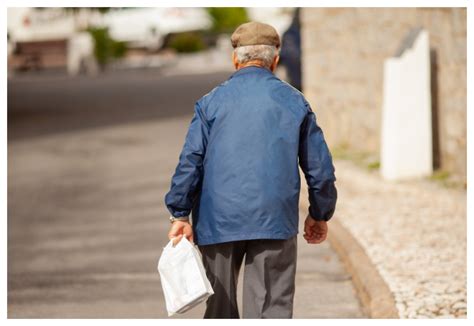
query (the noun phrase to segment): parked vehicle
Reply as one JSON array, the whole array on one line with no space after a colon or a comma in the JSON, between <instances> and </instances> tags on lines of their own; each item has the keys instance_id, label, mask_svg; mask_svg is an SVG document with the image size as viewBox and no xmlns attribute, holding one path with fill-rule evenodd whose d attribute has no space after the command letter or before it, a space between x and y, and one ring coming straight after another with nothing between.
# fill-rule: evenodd
<instances>
[{"instance_id":1,"label":"parked vehicle","mask_svg":"<svg viewBox=\"0 0 474 326\"><path fill-rule=\"evenodd\" d=\"M212 24L210 17L203 8L123 8L121 9L113 9L104 14L102 24L108 27L111 37L118 41L124 41L131 47L138 47L145 48L151 51L155 51L161 48L166 37L172 33L176 33L199 30L204 30L210 28Z\"/></svg>"},{"instance_id":2,"label":"parked vehicle","mask_svg":"<svg viewBox=\"0 0 474 326\"><path fill-rule=\"evenodd\" d=\"M68 72L75 74L85 69L79 67L93 67L92 61L94 48L93 40L84 35L84 31L89 27L106 27L111 37L117 41L125 42L128 48L143 48L149 51L155 51L160 49L168 35L184 32L208 29L213 23L204 8L112 8L104 12L100 12L95 8L83 8L75 10L63 8L8 8L7 30L8 34L9 62L9 67L15 70L39 69L53 67L67 67Z\"/></svg>"}]
</instances>

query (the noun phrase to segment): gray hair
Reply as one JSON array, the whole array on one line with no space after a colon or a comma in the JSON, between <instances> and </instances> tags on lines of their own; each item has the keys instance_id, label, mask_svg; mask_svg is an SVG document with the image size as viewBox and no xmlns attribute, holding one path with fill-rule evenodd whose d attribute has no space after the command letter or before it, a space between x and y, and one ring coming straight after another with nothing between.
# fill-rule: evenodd
<instances>
[{"instance_id":1,"label":"gray hair","mask_svg":"<svg viewBox=\"0 0 474 326\"><path fill-rule=\"evenodd\" d=\"M274 59L279 53L278 49L274 46L268 45L248 45L246 46L242 46L235 48L234 52L235 52L237 60L240 64L244 64L250 61L257 60L262 61L265 67L270 68L271 65Z\"/></svg>"}]
</instances>

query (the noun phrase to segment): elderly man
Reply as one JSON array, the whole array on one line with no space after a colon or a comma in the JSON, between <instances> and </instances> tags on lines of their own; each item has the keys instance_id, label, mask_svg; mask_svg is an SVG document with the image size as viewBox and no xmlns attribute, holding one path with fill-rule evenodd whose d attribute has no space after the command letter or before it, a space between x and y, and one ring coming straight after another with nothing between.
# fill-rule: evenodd
<instances>
[{"instance_id":1,"label":"elderly man","mask_svg":"<svg viewBox=\"0 0 474 326\"><path fill-rule=\"evenodd\" d=\"M244 261L243 318L292 318L297 255L298 209L300 186L299 165L304 173L309 192L309 213L305 221L303 238L310 244L317 244L325 240L328 228L326 222L333 216L337 196L332 158L309 104L300 92L273 74L279 59L280 38L274 28L266 24L251 22L239 26L232 35L233 61L236 71L230 78L197 101L194 113L171 185L165 201L170 212L172 224L168 236L179 241L183 235L197 244L202 256L207 275L215 292L207 301L204 318L239 318L236 296L236 290L239 271ZM189 220L190 212L192 216L192 226Z\"/></svg>"}]
</instances>

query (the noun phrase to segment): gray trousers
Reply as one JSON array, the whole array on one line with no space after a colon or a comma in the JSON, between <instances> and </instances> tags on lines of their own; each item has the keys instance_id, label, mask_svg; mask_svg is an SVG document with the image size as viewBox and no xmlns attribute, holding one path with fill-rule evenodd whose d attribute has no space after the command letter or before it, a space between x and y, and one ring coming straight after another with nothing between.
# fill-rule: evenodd
<instances>
[{"instance_id":1,"label":"gray trousers","mask_svg":"<svg viewBox=\"0 0 474 326\"><path fill-rule=\"evenodd\" d=\"M293 303L295 288L295 277L297 257L297 237L295 236L287 240L266 239L237 241L202 246L198 246L203 258L203 262L207 276L215 293L207 299L204 318L240 318L237 303L237 283L240 269L245 257L243 281L243 305L242 310L243 318L292 318L293 312Z\"/></svg>"}]
</instances>

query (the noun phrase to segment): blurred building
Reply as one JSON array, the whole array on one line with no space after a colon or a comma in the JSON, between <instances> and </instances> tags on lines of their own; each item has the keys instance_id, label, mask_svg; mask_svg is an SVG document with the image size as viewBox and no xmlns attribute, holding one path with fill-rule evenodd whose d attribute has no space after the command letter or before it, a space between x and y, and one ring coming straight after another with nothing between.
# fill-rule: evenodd
<instances>
[{"instance_id":1,"label":"blurred building","mask_svg":"<svg viewBox=\"0 0 474 326\"><path fill-rule=\"evenodd\" d=\"M77 70L77 66L83 65L83 61L88 62L94 47L92 36L87 43L85 32L88 28L106 27L112 38L117 41L126 43L127 48L136 48L145 49L151 52L159 50L167 36L173 33L208 29L213 23L204 8L66 8L42 8L12 7L7 10L7 24L9 57L8 64L11 69L36 69L68 66L68 70Z\"/></svg>"},{"instance_id":2,"label":"blurred building","mask_svg":"<svg viewBox=\"0 0 474 326\"><path fill-rule=\"evenodd\" d=\"M383 68L384 60L395 55L402 41L410 30L420 27L428 30L431 52L431 95L433 123L433 149L434 167L442 169L465 180L466 174L466 9L462 8L303 8L302 13L302 58L303 90L317 113L318 121L322 126L329 144L333 147L343 145L355 150L380 153L380 140L381 112L383 100Z\"/></svg>"}]
</instances>

